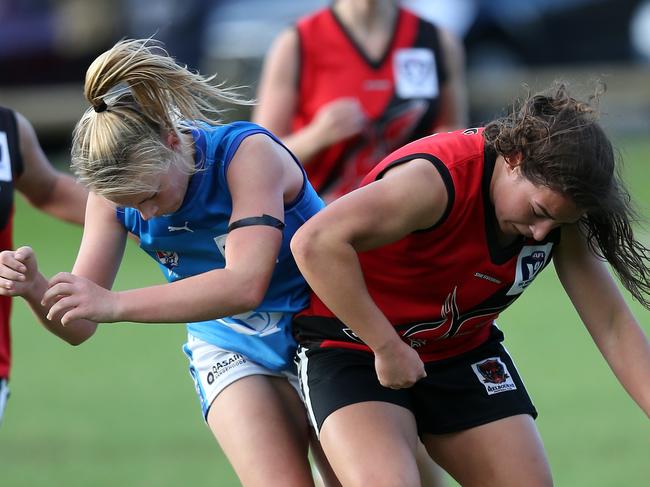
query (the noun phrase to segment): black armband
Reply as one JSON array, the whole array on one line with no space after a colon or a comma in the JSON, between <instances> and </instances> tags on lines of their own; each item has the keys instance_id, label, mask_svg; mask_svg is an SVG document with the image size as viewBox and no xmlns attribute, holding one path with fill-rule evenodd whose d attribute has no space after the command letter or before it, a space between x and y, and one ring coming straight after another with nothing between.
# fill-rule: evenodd
<instances>
[{"instance_id":1,"label":"black armband","mask_svg":"<svg viewBox=\"0 0 650 487\"><path fill-rule=\"evenodd\" d=\"M238 228L249 226L255 226L259 225L268 226L282 230L285 228L285 224L280 220L272 216L267 214L263 214L262 216L256 217L250 217L241 219L231 223L228 227L228 232Z\"/></svg>"}]
</instances>

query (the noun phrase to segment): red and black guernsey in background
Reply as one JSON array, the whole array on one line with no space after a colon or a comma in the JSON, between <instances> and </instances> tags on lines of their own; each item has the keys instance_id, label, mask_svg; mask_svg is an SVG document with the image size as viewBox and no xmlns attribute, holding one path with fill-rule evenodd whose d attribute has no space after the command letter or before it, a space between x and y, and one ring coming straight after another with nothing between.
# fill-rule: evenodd
<instances>
[{"instance_id":1,"label":"red and black guernsey in background","mask_svg":"<svg viewBox=\"0 0 650 487\"><path fill-rule=\"evenodd\" d=\"M370 59L349 33L333 11L327 8L301 19L297 24L300 48L298 97L292 130L296 131L310 123L323 105L342 97L354 97L358 99L371 123L364 133L328 147L307 161L306 168L311 183L320 194L326 193L331 197L337 197L355 189L370 169L392 151L418 138L431 134L439 113L439 93L447 78L437 28L430 23L403 9L399 9L389 45L381 57L375 60Z\"/></svg>"}]
</instances>

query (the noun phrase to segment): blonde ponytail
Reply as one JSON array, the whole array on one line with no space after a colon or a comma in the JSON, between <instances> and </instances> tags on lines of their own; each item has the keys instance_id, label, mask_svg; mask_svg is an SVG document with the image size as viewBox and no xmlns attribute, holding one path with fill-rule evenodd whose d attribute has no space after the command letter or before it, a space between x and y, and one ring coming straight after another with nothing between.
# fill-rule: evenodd
<instances>
[{"instance_id":1,"label":"blonde ponytail","mask_svg":"<svg viewBox=\"0 0 650 487\"><path fill-rule=\"evenodd\" d=\"M213 124L220 124L220 111L217 104L225 103L249 105L253 103L239 95L236 89L212 84L216 76L204 77L175 62L159 43L150 39L132 40L127 39L119 42L112 48L102 54L91 64L86 73L84 93L91 107L85 112L75 128L73 139L72 168L78 178L92 190L105 196L133 194L150 190L141 180L143 175L166 170L173 161L178 161L162 141L161 134L166 131L178 132L180 120L189 123L201 121ZM195 166L186 164L185 171L192 172Z\"/></svg>"}]
</instances>

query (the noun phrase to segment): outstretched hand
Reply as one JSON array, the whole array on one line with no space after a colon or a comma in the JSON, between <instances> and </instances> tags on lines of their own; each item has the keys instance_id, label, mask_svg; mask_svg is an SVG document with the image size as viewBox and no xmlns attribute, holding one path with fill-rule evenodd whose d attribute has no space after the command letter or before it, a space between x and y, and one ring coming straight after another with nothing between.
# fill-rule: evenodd
<instances>
[{"instance_id":1,"label":"outstretched hand","mask_svg":"<svg viewBox=\"0 0 650 487\"><path fill-rule=\"evenodd\" d=\"M116 313L117 295L110 291L85 278L68 273L58 273L49 282L49 288L43 296L42 304L49 309L47 316L48 320L60 321L63 327L78 319L85 319L97 323L118 321Z\"/></svg>"},{"instance_id":2,"label":"outstretched hand","mask_svg":"<svg viewBox=\"0 0 650 487\"><path fill-rule=\"evenodd\" d=\"M23 246L14 251L8 250L0 252L0 295L9 296L27 296L32 289L38 272L36 256L32 248L27 246Z\"/></svg>"},{"instance_id":3,"label":"outstretched hand","mask_svg":"<svg viewBox=\"0 0 650 487\"><path fill-rule=\"evenodd\" d=\"M399 339L390 349L381 351L375 351L375 368L379 381L382 386L394 389L398 389L411 387L420 379L426 377L424 365L418 353L404 342Z\"/></svg>"}]
</instances>

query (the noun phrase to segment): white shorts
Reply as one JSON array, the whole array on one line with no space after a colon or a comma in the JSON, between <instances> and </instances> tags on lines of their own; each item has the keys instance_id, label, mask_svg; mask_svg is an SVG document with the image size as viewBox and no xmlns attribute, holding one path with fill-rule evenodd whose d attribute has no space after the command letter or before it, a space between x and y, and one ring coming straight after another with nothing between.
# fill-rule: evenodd
<instances>
[{"instance_id":1,"label":"white shorts","mask_svg":"<svg viewBox=\"0 0 650 487\"><path fill-rule=\"evenodd\" d=\"M272 371L252 361L242 354L224 349L188 334L188 340L182 349L190 361L189 368L201 405L203 416L206 421L210 406L220 392L236 381L247 376L260 375L279 377L285 377L302 398L297 374L294 369L283 371Z\"/></svg>"},{"instance_id":2,"label":"white shorts","mask_svg":"<svg viewBox=\"0 0 650 487\"><path fill-rule=\"evenodd\" d=\"M6 378L1 378L0 381L0 424L2 421L3 417L8 398L10 394L9 392L8 381Z\"/></svg>"}]
</instances>

